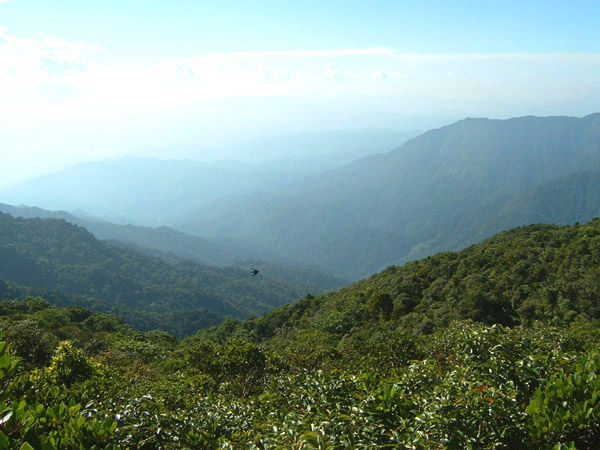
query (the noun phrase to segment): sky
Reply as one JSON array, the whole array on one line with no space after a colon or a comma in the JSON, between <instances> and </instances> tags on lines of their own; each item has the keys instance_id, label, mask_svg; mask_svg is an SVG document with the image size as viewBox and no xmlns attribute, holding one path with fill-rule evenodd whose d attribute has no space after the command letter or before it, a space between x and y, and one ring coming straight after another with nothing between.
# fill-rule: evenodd
<instances>
[{"instance_id":1,"label":"sky","mask_svg":"<svg viewBox=\"0 0 600 450\"><path fill-rule=\"evenodd\" d=\"M118 156L149 147L174 149L179 145L197 148L199 160L203 150L258 136L337 129L386 128L402 131L437 127L468 116L503 118L529 114L582 116L600 110L600 3L596 1L509 1L425 1L323 1L97 0L76 1L0 0L0 186L82 161Z\"/></svg>"}]
</instances>

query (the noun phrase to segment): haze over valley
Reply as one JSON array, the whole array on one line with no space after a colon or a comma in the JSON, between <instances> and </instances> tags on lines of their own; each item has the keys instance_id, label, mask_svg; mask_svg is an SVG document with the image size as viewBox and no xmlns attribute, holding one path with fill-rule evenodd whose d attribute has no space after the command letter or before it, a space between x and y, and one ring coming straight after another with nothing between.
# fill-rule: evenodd
<instances>
[{"instance_id":1,"label":"haze over valley","mask_svg":"<svg viewBox=\"0 0 600 450\"><path fill-rule=\"evenodd\" d=\"M205 258L202 253L181 255L207 262L229 263L249 258L274 260L292 266L309 267L345 280L357 280L387 267L443 251L461 249L505 229L535 222L570 224L591 219L598 214L597 176L600 170L600 114L582 117L524 117L507 120L467 119L422 134L409 140L395 149L366 156L333 168L305 159L299 164L292 160L257 164L236 162L203 163L186 160L161 160L126 157L121 159L81 164L22 183L0 197L11 204L34 205L48 209L78 211L105 221L148 226L163 226L213 242L236 242L239 257ZM391 132L336 133L336 139L357 140L365 134L381 148L389 140ZM119 239L119 234L100 233L99 237ZM161 251L173 250L162 244L155 243Z\"/></svg>"}]
</instances>

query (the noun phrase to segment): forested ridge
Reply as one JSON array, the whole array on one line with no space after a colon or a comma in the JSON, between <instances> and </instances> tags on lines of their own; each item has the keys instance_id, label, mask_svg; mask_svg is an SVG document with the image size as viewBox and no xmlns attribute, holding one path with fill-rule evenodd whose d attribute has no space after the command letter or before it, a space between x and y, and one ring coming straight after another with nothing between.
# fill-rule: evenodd
<instances>
[{"instance_id":1,"label":"forested ridge","mask_svg":"<svg viewBox=\"0 0 600 450\"><path fill-rule=\"evenodd\" d=\"M443 253L384 271L336 293L314 296L246 321L231 320L180 341L161 331L139 332L122 323L121 319L74 306L57 307L38 297L0 301L2 337L10 346L0 345L0 401L4 403L0 428L0 443L7 448L69 448L312 449L429 448L593 449L600 443L600 379L599 300L600 218L587 223L570 226L533 225L507 231L458 253ZM17 293L13 283L6 283L5 293Z\"/></svg>"},{"instance_id":2,"label":"forested ridge","mask_svg":"<svg viewBox=\"0 0 600 450\"><path fill-rule=\"evenodd\" d=\"M224 320L224 316L207 309L201 308L190 310L170 310L162 313L149 310L135 309L122 304L116 304L90 297L66 293L62 291L34 288L21 286L13 282L0 279L0 298L15 298L42 297L53 305L62 306L81 306L91 310L108 313L117 316L126 323L139 330L165 330L178 337L189 335L200 329L219 324Z\"/></svg>"},{"instance_id":3,"label":"forested ridge","mask_svg":"<svg viewBox=\"0 0 600 450\"><path fill-rule=\"evenodd\" d=\"M91 232L96 238L117 246L126 247L143 254L160 258L168 262L187 260L210 266L232 266L238 268L259 267L264 268L271 278L289 282L314 293L335 289L347 284L347 281L327 275L308 267L290 266L284 263L275 255L266 251L258 246L251 246L228 239L206 239L186 234L164 226L156 228L131 225L121 225L89 217L82 217L62 211L50 211L35 207L15 206L0 203L0 212L8 213L14 217L33 218L48 218L61 219L82 227Z\"/></svg>"},{"instance_id":4,"label":"forested ridge","mask_svg":"<svg viewBox=\"0 0 600 450\"><path fill-rule=\"evenodd\" d=\"M536 321L542 321L559 326L568 326L574 323L598 323L600 317L600 218L587 223L570 226L532 225L506 231L460 252L446 252L401 266L390 266L386 270L342 290L314 298L308 298L236 325L239 332L260 340L289 333L309 330L342 339L352 336L354 329L359 331L384 324L418 334L427 334L438 328L447 328L452 321L470 319L490 324L515 325L528 325Z\"/></svg>"},{"instance_id":5,"label":"forested ridge","mask_svg":"<svg viewBox=\"0 0 600 450\"><path fill-rule=\"evenodd\" d=\"M167 316L177 311L191 311L201 325L184 331L190 333L222 316L245 317L258 314L307 295L304 289L293 284L264 277L250 277L249 272L231 267L204 266L190 261L169 262L99 241L85 229L58 219L33 219L15 218L7 214L0 214L0 278L33 289L35 294L41 290L62 292L65 302L74 303L68 300L69 295L84 297L86 306L105 311L118 312L119 308L126 308L128 317L136 315L131 311L139 311ZM149 323L177 334L182 335L171 319L161 325L159 317ZM202 318L203 310L209 312L207 321ZM139 319L135 324L140 326L144 323Z\"/></svg>"},{"instance_id":6,"label":"forested ridge","mask_svg":"<svg viewBox=\"0 0 600 450\"><path fill-rule=\"evenodd\" d=\"M431 240L423 242L413 248L408 259L416 259L442 251L462 249L502 231L520 225L538 223L568 225L578 222L587 222L600 214L600 172L583 171L573 173L548 181L514 194L500 196L482 207L457 214L440 225Z\"/></svg>"},{"instance_id":7,"label":"forested ridge","mask_svg":"<svg viewBox=\"0 0 600 450\"><path fill-rule=\"evenodd\" d=\"M247 258L251 256L272 259L272 255L257 247L250 248L234 241L224 239L220 240L211 240L185 234L164 226L156 228L128 224L122 225L103 220L85 215L81 216L63 211L51 211L36 207L16 206L0 203L0 211L16 217L31 218L47 218L62 219L83 227L100 240L118 240L125 244L132 244L146 250L151 249L159 250L165 254L177 255L181 258L192 259L202 264L211 265L227 265L236 260Z\"/></svg>"}]
</instances>

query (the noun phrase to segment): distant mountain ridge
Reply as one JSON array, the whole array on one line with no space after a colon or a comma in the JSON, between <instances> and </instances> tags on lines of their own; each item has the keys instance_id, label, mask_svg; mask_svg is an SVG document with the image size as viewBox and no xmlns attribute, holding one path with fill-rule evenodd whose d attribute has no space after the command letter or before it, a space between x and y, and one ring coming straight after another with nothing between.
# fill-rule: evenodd
<instances>
[{"instance_id":1,"label":"distant mountain ridge","mask_svg":"<svg viewBox=\"0 0 600 450\"><path fill-rule=\"evenodd\" d=\"M191 203L198 205L232 193L251 192L274 189L306 174L306 169L285 167L274 169L233 162L206 163L187 160L163 160L143 158L124 157L120 159L81 163L55 173L37 177L2 194L3 201L13 204L26 204L54 210L66 210L83 209L97 216L102 216L112 221L133 222L157 226L164 224L163 219L185 213Z\"/></svg>"},{"instance_id":2,"label":"distant mountain ridge","mask_svg":"<svg viewBox=\"0 0 600 450\"><path fill-rule=\"evenodd\" d=\"M76 181L65 184L65 197L53 185L52 176L41 184L32 183L26 186L34 200L47 193L55 200L81 194L80 204L84 202L86 189L93 191L96 206L102 203L113 215L134 215L172 228L215 242L230 242L273 255L290 266L301 265L344 279L354 280L378 271L391 264L398 264L443 250L455 250L485 238L500 230L539 221L565 222L584 221L594 216L598 196L592 174L600 172L600 112L582 118L528 116L504 120L467 118L450 125L421 134L388 153L373 154L327 172L314 174L294 172L253 172L235 165L222 165L229 178L217 173L220 166L203 166L206 176L198 176L195 166L181 161L151 161L128 159L102 165L103 178L94 182L93 174L73 169ZM573 190L573 197L557 209L546 198L559 191L562 199L569 198L569 190ZM106 168L112 164L121 168L112 178ZM235 188L222 186L234 179ZM577 173L585 183L574 183ZM80 180L87 187L78 189ZM572 174L572 182L564 182Z\"/></svg>"},{"instance_id":3,"label":"distant mountain ridge","mask_svg":"<svg viewBox=\"0 0 600 450\"><path fill-rule=\"evenodd\" d=\"M182 153L177 146L153 151L163 155L176 155L169 159L159 159L142 156L126 156L94 162L84 162L53 173L36 177L0 192L0 202L12 204L24 204L52 210L73 210L82 209L93 215L113 222L155 226L168 224L168 219L188 213L189 209L226 196L245 193L272 192L297 179L336 167L368 154L386 151L415 136L418 132L399 132L391 130L368 130L340 130L261 138L237 143L210 151L192 147ZM139 150L143 154L151 149Z\"/></svg>"},{"instance_id":4,"label":"distant mountain ridge","mask_svg":"<svg viewBox=\"0 0 600 450\"><path fill-rule=\"evenodd\" d=\"M226 203L215 202L208 208L203 208L173 226L186 232L206 236L228 236L251 242L258 242L283 254L337 274L355 278L367 275L390 264L407 260L413 248L432 239L441 232L451 234L453 230L439 230L453 217L484 206L504 196L516 195L524 190L575 172L600 170L600 114L592 114L583 118L565 117L524 117L505 120L465 119L442 128L426 132L388 153L369 156L334 170L293 182L276 193L239 197ZM338 253L336 243L342 237L347 245ZM523 223L509 223L510 227Z\"/></svg>"}]
</instances>

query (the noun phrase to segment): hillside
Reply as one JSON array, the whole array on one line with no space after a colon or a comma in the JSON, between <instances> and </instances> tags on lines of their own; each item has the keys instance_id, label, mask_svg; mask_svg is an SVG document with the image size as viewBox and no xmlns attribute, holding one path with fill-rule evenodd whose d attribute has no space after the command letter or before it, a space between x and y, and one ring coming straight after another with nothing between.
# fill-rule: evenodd
<instances>
[{"instance_id":1,"label":"hillside","mask_svg":"<svg viewBox=\"0 0 600 450\"><path fill-rule=\"evenodd\" d=\"M565 225L588 221L600 215L600 172L575 172L534 186L516 194L502 196L483 206L457 215L441 225L435 237L414 247L409 255L403 258L398 262L415 259L445 250L458 250L483 240L501 231L526 224L539 223Z\"/></svg>"},{"instance_id":2,"label":"hillside","mask_svg":"<svg viewBox=\"0 0 600 450\"><path fill-rule=\"evenodd\" d=\"M117 316L98 314L77 306L57 308L38 297L0 301L0 380L4 387L0 396L6 406L0 438L12 448L47 448L216 449L299 448L370 449L374 448L587 449L596 448L600 438L597 417L600 412L600 358L599 319L600 218L581 226L533 225L507 231L458 253L444 253L387 270L341 291L301 301L244 322L232 320L180 341L161 331L141 333L123 325ZM0 290L16 295L17 285L0 282Z\"/></svg>"},{"instance_id":3,"label":"hillside","mask_svg":"<svg viewBox=\"0 0 600 450\"><path fill-rule=\"evenodd\" d=\"M265 340L277 346L288 345L293 348L295 339L308 333L324 345L344 345L364 335L377 334L379 329L425 334L448 327L452 321L469 319L490 324L527 325L537 321L563 326L578 323L600 324L600 286L597 282L600 268L600 218L586 224L569 226L535 225L508 230L457 253L442 253L409 263L401 267L394 266L342 290L317 297L308 297L297 303L280 308L261 317L238 323L224 325L230 334L243 336L259 342ZM200 332L199 336L222 337L222 329Z\"/></svg>"},{"instance_id":4,"label":"hillside","mask_svg":"<svg viewBox=\"0 0 600 450\"><path fill-rule=\"evenodd\" d=\"M225 236L256 243L302 262L336 274L354 278L364 276L408 256L414 247L432 239L439 233L453 234L454 229L440 230L443 225L451 227L450 218L486 205L504 196L517 195L527 189L572 173L600 169L600 114L592 114L583 118L565 117L522 117L508 120L466 119L442 128L426 132L389 153L369 156L332 171L306 178L290 184L275 193L240 197L223 202L214 202L207 208L199 208L173 226L186 232L204 236Z\"/></svg>"},{"instance_id":5,"label":"hillside","mask_svg":"<svg viewBox=\"0 0 600 450\"><path fill-rule=\"evenodd\" d=\"M257 267L272 278L293 283L312 293L318 293L338 288L345 285L347 281L321 273L310 268L296 266L291 267L274 254L256 245L246 245L230 239L220 238L207 239L186 234L164 226L156 228L132 225L121 225L89 218L84 218L62 211L50 211L35 207L21 206L17 207L0 203L0 212L8 213L14 217L35 218L50 218L61 219L80 226L91 232L97 239L109 241L114 245L125 246L141 253L174 262L181 260L190 260L204 265L219 266L231 266L245 270L249 267Z\"/></svg>"},{"instance_id":6,"label":"hillside","mask_svg":"<svg viewBox=\"0 0 600 450\"><path fill-rule=\"evenodd\" d=\"M266 258L274 258L274 256L265 250L255 247L251 248L231 240L221 239L206 239L177 231L165 226L155 228L129 224L124 225L102 220L70 213L65 211L52 211L36 207L18 206L9 205L0 203L0 211L16 217L31 218L48 218L61 219L80 226L91 232L98 240L117 240L126 244L130 243L143 248L155 249L165 253L170 253L186 259L193 259L208 265L227 265L236 260L253 257Z\"/></svg>"},{"instance_id":7,"label":"hillside","mask_svg":"<svg viewBox=\"0 0 600 450\"><path fill-rule=\"evenodd\" d=\"M204 266L191 262L168 263L160 259L147 256L99 241L90 233L82 228L57 219L32 219L14 218L6 214L0 214L0 278L34 289L55 290L86 297L91 297L114 306L154 313L169 314L175 311L209 310L214 314L244 317L261 313L297 299L306 294L305 290L292 284L263 277L251 277L248 270Z\"/></svg>"}]
</instances>

